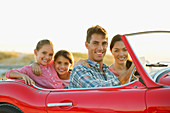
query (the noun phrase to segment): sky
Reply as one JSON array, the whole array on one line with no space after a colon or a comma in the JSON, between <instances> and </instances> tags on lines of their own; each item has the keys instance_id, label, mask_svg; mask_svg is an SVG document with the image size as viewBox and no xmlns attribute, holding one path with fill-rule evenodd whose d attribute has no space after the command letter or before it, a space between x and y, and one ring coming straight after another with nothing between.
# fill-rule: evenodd
<instances>
[{"instance_id":1,"label":"sky","mask_svg":"<svg viewBox=\"0 0 170 113\"><path fill-rule=\"evenodd\" d=\"M38 41L44 39L48 39L52 41L54 45L54 50L57 51L63 49L73 52L81 52L86 53L87 49L85 48L85 44L86 32L88 28L94 25L99 25L106 29L108 33L109 38L109 42L114 35L118 34L122 34L154 30L170 30L170 18L169 13L170 9L168 0L0 0L0 51L12 51L28 53L32 53ZM109 48L108 51L109 54Z\"/></svg>"}]
</instances>

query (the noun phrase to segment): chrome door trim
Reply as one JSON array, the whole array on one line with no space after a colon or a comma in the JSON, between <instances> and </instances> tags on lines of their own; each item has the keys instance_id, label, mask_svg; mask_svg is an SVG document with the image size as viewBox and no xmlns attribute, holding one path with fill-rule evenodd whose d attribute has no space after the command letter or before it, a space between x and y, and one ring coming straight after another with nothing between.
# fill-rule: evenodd
<instances>
[{"instance_id":1,"label":"chrome door trim","mask_svg":"<svg viewBox=\"0 0 170 113\"><path fill-rule=\"evenodd\" d=\"M48 103L47 106L49 107L62 106L72 106L73 105L72 102L67 102L69 103Z\"/></svg>"}]
</instances>

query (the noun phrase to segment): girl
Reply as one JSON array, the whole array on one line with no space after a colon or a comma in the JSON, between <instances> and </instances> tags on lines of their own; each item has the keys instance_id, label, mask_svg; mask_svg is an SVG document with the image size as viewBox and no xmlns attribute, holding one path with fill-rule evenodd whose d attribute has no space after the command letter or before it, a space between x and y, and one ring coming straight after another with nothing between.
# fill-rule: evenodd
<instances>
[{"instance_id":1,"label":"girl","mask_svg":"<svg viewBox=\"0 0 170 113\"><path fill-rule=\"evenodd\" d=\"M59 77L63 83L63 84L65 87L66 88L69 84L69 80L71 71L74 64L74 61L72 53L65 50L61 50L57 52L54 57L54 60L53 64L54 62L54 67ZM41 74L41 70L37 64L38 63L33 63L35 64L33 70L37 76L38 75L39 75L40 72Z\"/></svg>"},{"instance_id":2,"label":"girl","mask_svg":"<svg viewBox=\"0 0 170 113\"><path fill-rule=\"evenodd\" d=\"M74 64L74 62L73 55L69 52L65 50L61 50L57 52L54 57L54 63L55 69L59 77L63 82L64 86L68 86L69 84L69 80L71 71Z\"/></svg>"},{"instance_id":3,"label":"girl","mask_svg":"<svg viewBox=\"0 0 170 113\"><path fill-rule=\"evenodd\" d=\"M7 72L6 75L7 78L11 78L24 79L25 83L32 84L34 84L40 87L45 88L52 89L57 88L59 89L64 88L62 82L57 75L56 71L55 71L53 63L50 63L50 62L52 59L54 51L53 50L53 45L51 41L46 39L42 40L40 40L37 44L36 49L34 51L35 57L38 64L40 65L42 72L41 76L36 76L32 71L32 65L28 65L23 67L24 68L17 69L13 69Z\"/></svg>"}]
</instances>

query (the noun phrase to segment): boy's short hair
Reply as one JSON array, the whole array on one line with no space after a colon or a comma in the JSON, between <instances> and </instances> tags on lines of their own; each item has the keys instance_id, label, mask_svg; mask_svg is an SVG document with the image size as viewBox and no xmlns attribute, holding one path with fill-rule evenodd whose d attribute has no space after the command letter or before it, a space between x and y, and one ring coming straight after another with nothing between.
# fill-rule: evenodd
<instances>
[{"instance_id":1,"label":"boy's short hair","mask_svg":"<svg viewBox=\"0 0 170 113\"><path fill-rule=\"evenodd\" d=\"M108 34L106 30L100 26L98 25L90 27L87 31L86 42L90 43L91 37L91 35L95 33L100 34L101 34L106 38L104 39L108 39L107 33Z\"/></svg>"}]
</instances>

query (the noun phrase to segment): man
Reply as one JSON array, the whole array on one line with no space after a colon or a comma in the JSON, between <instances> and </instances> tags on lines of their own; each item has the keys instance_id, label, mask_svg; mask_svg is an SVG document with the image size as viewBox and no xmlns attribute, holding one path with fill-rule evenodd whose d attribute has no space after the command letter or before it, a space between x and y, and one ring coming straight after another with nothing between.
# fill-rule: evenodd
<instances>
[{"instance_id":1,"label":"man","mask_svg":"<svg viewBox=\"0 0 170 113\"><path fill-rule=\"evenodd\" d=\"M78 65L74 67L71 73L70 78L70 83L69 88L83 88L100 87L106 87L119 85L121 84L119 80L117 78L112 72L108 70L108 65L107 67L104 63L103 65L103 59L106 53L106 52L108 45L108 40L107 33L105 29L98 25L94 26L93 26L87 30L87 35L85 45L88 50L88 58L87 60L90 67L87 67L83 65Z\"/></svg>"}]
</instances>

